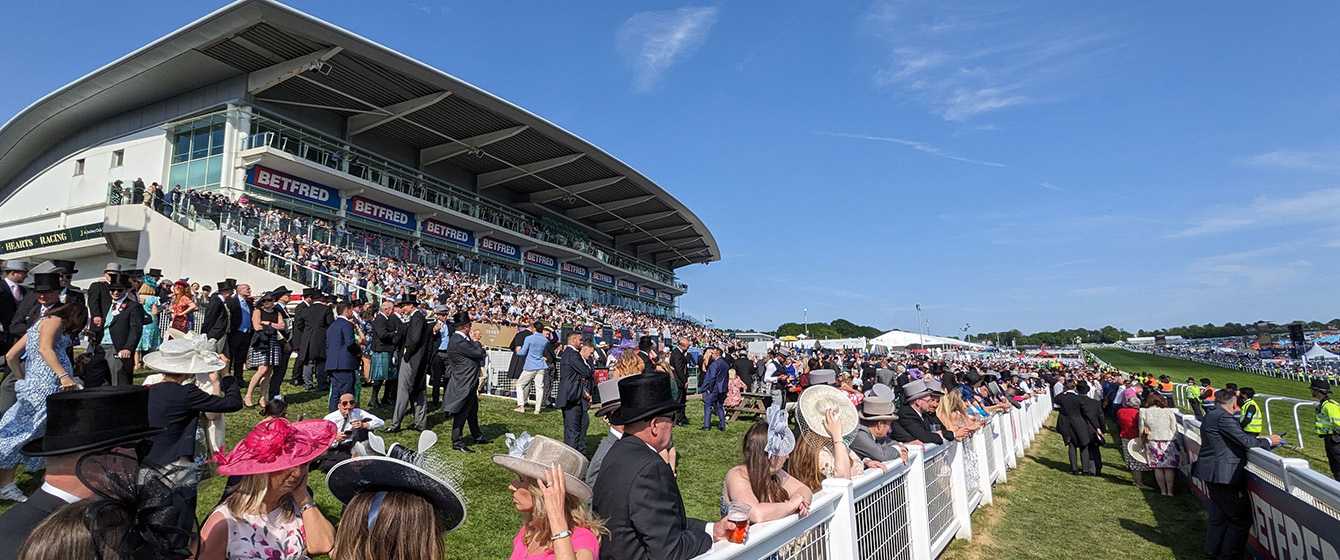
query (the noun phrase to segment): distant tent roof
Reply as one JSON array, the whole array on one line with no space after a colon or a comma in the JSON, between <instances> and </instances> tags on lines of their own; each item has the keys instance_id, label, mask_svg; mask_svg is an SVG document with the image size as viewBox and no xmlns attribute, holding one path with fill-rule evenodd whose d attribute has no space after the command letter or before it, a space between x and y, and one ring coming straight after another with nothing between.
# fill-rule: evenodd
<instances>
[{"instance_id":1,"label":"distant tent roof","mask_svg":"<svg viewBox=\"0 0 1340 560\"><path fill-rule=\"evenodd\" d=\"M1340 356L1326 350L1318 345L1314 344L1304 355L1305 359L1312 360L1322 359L1325 360L1340 360Z\"/></svg>"},{"instance_id":2,"label":"distant tent roof","mask_svg":"<svg viewBox=\"0 0 1340 560\"><path fill-rule=\"evenodd\" d=\"M872 339L870 343L892 348L902 349L918 345L922 347L945 347L949 346L979 349L985 348L985 346L956 339L931 335L924 335L919 333L896 330L892 330Z\"/></svg>"}]
</instances>

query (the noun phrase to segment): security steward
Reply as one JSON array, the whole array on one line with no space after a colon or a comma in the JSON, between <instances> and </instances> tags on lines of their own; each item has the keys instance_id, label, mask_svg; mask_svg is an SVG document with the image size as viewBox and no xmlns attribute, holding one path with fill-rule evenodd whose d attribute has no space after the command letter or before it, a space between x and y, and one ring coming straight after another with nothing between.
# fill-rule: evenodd
<instances>
[{"instance_id":1,"label":"security steward","mask_svg":"<svg viewBox=\"0 0 1340 560\"><path fill-rule=\"evenodd\" d=\"M1316 407L1315 424L1316 434L1322 439L1328 462L1333 476L1336 480L1340 480L1340 401L1333 397L1329 383L1323 379L1314 379L1311 383L1312 396L1319 401Z\"/></svg>"},{"instance_id":2,"label":"security steward","mask_svg":"<svg viewBox=\"0 0 1340 560\"><path fill-rule=\"evenodd\" d=\"M1241 414L1240 421L1243 431L1254 437L1259 437L1263 430L1264 418L1263 412L1259 403L1253 399L1255 394L1253 387L1242 387L1238 393L1238 398L1241 408Z\"/></svg>"}]
</instances>

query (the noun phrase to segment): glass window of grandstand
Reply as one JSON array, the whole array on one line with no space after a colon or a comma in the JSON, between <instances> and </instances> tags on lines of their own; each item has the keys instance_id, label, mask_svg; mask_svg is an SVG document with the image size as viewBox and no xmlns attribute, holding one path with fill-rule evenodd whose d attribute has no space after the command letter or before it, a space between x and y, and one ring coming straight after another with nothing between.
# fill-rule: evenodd
<instances>
[{"instance_id":1,"label":"glass window of grandstand","mask_svg":"<svg viewBox=\"0 0 1340 560\"><path fill-rule=\"evenodd\" d=\"M172 187L179 185L186 189L209 188L216 188L220 185L224 142L224 115L220 114L199 119L176 126L171 132L172 144L171 164L168 183Z\"/></svg>"},{"instance_id":2,"label":"glass window of grandstand","mask_svg":"<svg viewBox=\"0 0 1340 560\"><path fill-rule=\"evenodd\" d=\"M79 159L75 161L74 173L72 174L75 176L80 176L84 174L85 160L83 159Z\"/></svg>"},{"instance_id":3,"label":"glass window of grandstand","mask_svg":"<svg viewBox=\"0 0 1340 560\"><path fill-rule=\"evenodd\" d=\"M113 168L122 167L124 163L124 150L114 150L111 155L111 162L110 167Z\"/></svg>"},{"instance_id":4,"label":"glass window of grandstand","mask_svg":"<svg viewBox=\"0 0 1340 560\"><path fill-rule=\"evenodd\" d=\"M529 273L527 276L526 286L533 289L557 292L559 289L557 278L541 274Z\"/></svg>"}]
</instances>

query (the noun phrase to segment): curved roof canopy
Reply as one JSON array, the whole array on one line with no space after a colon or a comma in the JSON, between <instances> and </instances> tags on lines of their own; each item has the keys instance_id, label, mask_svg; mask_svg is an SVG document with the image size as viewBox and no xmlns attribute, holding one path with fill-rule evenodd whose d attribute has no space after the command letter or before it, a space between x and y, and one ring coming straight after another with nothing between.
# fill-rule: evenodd
<instances>
[{"instance_id":1,"label":"curved roof canopy","mask_svg":"<svg viewBox=\"0 0 1340 560\"><path fill-rule=\"evenodd\" d=\"M428 171L443 164L474 173L479 193L540 215L561 214L606 237L617 249L669 268L718 260L721 254L710 231L693 212L655 183L620 160L558 126L466 82L350 32L270 0L239 0L67 85L32 104L0 128L0 185L10 185L31 162L64 138L111 116L229 79L245 77L248 96L253 100L326 112L345 119L345 133L355 144L406 145L418 151L418 164Z\"/></svg>"}]
</instances>

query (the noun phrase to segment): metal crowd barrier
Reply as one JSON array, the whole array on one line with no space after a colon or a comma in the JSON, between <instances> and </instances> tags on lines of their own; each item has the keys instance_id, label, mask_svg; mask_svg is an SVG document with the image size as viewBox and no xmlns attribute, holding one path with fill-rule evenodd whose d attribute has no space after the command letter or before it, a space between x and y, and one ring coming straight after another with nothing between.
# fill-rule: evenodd
<instances>
[{"instance_id":1,"label":"metal crowd barrier","mask_svg":"<svg viewBox=\"0 0 1340 560\"><path fill-rule=\"evenodd\" d=\"M1316 406L1316 401L1281 396L1264 393L1256 393L1255 398L1261 404L1265 425L1264 434L1280 433L1274 429L1270 405L1276 402L1283 403L1289 407L1293 421L1293 433L1295 437L1289 442L1300 450L1304 448L1306 439L1305 435L1311 433L1312 420L1304 421L1301 412L1306 411L1313 413L1312 408ZM1184 391L1188 384L1181 383L1175 384L1174 399L1174 406L1187 413L1192 410ZM1304 431L1303 426L1308 426L1310 430ZM1200 387L1192 387L1198 391Z\"/></svg>"},{"instance_id":2,"label":"metal crowd barrier","mask_svg":"<svg viewBox=\"0 0 1340 560\"><path fill-rule=\"evenodd\" d=\"M793 515L782 519L753 525L745 544L719 542L698 560L826 559L839 560L928 560L938 557L953 539L971 540L971 512L992 502L992 485L1005 481L1007 469L1016 467L1016 461L1041 428L1052 409L1050 396L1043 394L1023 402L1021 408L993 417L988 425L966 440L930 446L909 456L909 463L880 471L869 471L853 479L828 479L814 498L809 515L801 519Z\"/></svg>"},{"instance_id":3,"label":"metal crowd barrier","mask_svg":"<svg viewBox=\"0 0 1340 560\"><path fill-rule=\"evenodd\" d=\"M1273 452L1252 448L1248 451L1247 482L1253 520L1249 543L1253 557L1265 560L1332 559L1340 556L1340 482L1311 469L1307 460L1281 457ZM1191 416L1179 414L1180 472L1193 492L1208 509L1209 500L1204 483L1192 476L1192 467L1201 447L1200 422Z\"/></svg>"}]
</instances>

